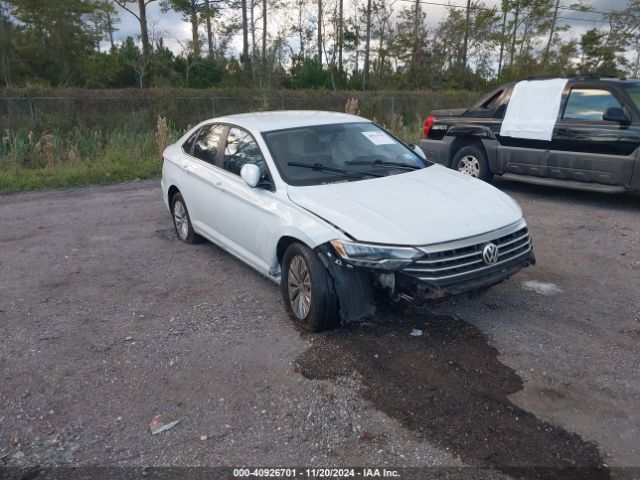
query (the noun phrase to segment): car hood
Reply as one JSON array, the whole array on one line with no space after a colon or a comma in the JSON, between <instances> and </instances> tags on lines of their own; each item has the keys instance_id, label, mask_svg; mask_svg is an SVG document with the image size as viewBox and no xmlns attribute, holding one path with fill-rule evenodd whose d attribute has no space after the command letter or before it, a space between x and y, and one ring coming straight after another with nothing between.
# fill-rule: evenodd
<instances>
[{"instance_id":1,"label":"car hood","mask_svg":"<svg viewBox=\"0 0 640 480\"><path fill-rule=\"evenodd\" d=\"M417 171L360 181L301 187L287 186L287 192L291 201L337 227L359 241L399 245L427 245L482 234L512 224L522 218L522 211L510 197L488 184L470 176L436 165Z\"/></svg>"}]
</instances>

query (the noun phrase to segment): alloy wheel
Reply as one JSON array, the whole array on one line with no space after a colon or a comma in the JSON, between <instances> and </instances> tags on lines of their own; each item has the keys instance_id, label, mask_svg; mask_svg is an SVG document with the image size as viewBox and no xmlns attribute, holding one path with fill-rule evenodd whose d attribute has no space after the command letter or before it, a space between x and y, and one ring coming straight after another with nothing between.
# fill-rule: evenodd
<instances>
[{"instance_id":1,"label":"alloy wheel","mask_svg":"<svg viewBox=\"0 0 640 480\"><path fill-rule=\"evenodd\" d=\"M306 262L300 255L296 255L292 259L289 266L287 278L288 282L288 286L289 300L293 311L297 318L301 320L305 320L309 313L311 304L311 283L310 274Z\"/></svg>"},{"instance_id":2,"label":"alloy wheel","mask_svg":"<svg viewBox=\"0 0 640 480\"><path fill-rule=\"evenodd\" d=\"M174 219L176 227L176 230L181 240L186 240L188 236L189 228L188 219L186 209L184 205L181 200L176 200L174 207Z\"/></svg>"},{"instance_id":3,"label":"alloy wheel","mask_svg":"<svg viewBox=\"0 0 640 480\"><path fill-rule=\"evenodd\" d=\"M458 166L458 171L465 173L473 177L478 178L480 173L480 164L478 160L475 156L471 155L466 155L460 159Z\"/></svg>"}]
</instances>

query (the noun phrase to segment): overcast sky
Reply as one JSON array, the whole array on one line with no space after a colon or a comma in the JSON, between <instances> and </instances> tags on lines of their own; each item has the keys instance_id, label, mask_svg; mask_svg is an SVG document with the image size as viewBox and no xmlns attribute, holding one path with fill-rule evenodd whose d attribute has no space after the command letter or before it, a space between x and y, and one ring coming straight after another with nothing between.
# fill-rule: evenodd
<instances>
[{"instance_id":1,"label":"overcast sky","mask_svg":"<svg viewBox=\"0 0 640 480\"><path fill-rule=\"evenodd\" d=\"M191 38L190 25L182 19L182 15L172 11L163 14L157 1L148 6L148 16L149 30L164 38L165 44L176 53L182 52L180 42L184 43ZM563 18L558 20L558 25L570 25L570 30L562 35L577 38L587 30L598 26L603 27L607 25L593 21L602 19L602 14L588 13L565 10L560 10L559 16L572 18L571 20ZM136 18L120 8L119 16L121 22L118 26L119 30L115 35L116 42L120 42L128 36L136 38L139 34L139 25ZM429 28L434 28L446 15L448 7L423 4L423 7L427 13L427 21ZM607 12L616 9L624 8L628 4L628 0L593 0L585 2L595 10ZM283 20L276 15L270 19L270 31L275 31L280 27ZM486 0L487 6L500 6L500 0ZM238 34L232 44L235 49L239 49L241 40ZM466 5L465 0L452 0L450 5ZM404 0L397 0L395 9L399 11ZM572 0L563 0L560 5L571 6ZM447 0L427 0L436 3L447 3ZM106 41L102 46L107 47ZM308 11L312 11L310 6Z\"/></svg>"}]
</instances>

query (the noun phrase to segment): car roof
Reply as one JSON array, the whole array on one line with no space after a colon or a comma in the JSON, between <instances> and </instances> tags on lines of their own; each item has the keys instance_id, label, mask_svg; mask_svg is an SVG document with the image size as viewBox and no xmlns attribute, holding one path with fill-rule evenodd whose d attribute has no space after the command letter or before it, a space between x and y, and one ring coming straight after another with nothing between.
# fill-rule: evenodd
<instances>
[{"instance_id":1,"label":"car roof","mask_svg":"<svg viewBox=\"0 0 640 480\"><path fill-rule=\"evenodd\" d=\"M578 83L596 83L600 82L604 83L627 84L637 84L640 80L636 78L622 78L610 76L586 75L577 75L573 76L550 76L530 77L522 80L544 80L565 79L573 84ZM503 86L514 85L518 82L512 82Z\"/></svg>"},{"instance_id":2,"label":"car roof","mask_svg":"<svg viewBox=\"0 0 640 480\"><path fill-rule=\"evenodd\" d=\"M288 111L278 111L256 112L237 114L212 119L209 121L224 123L229 123L263 132L299 127L330 124L345 123L370 122L370 120L354 115L337 112L305 110L290 110Z\"/></svg>"}]
</instances>

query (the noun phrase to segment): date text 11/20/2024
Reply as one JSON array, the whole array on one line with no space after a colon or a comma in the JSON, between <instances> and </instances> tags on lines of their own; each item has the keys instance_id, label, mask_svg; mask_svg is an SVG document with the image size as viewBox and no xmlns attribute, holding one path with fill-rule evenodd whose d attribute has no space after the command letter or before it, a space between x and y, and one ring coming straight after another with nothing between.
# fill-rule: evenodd
<instances>
[{"instance_id":1,"label":"date text 11/20/2024","mask_svg":"<svg viewBox=\"0 0 640 480\"><path fill-rule=\"evenodd\" d=\"M299 478L400 478L400 473L396 470L381 468L307 468L302 469L290 468L238 468L233 470L233 476L237 478L290 478L294 479Z\"/></svg>"}]
</instances>

